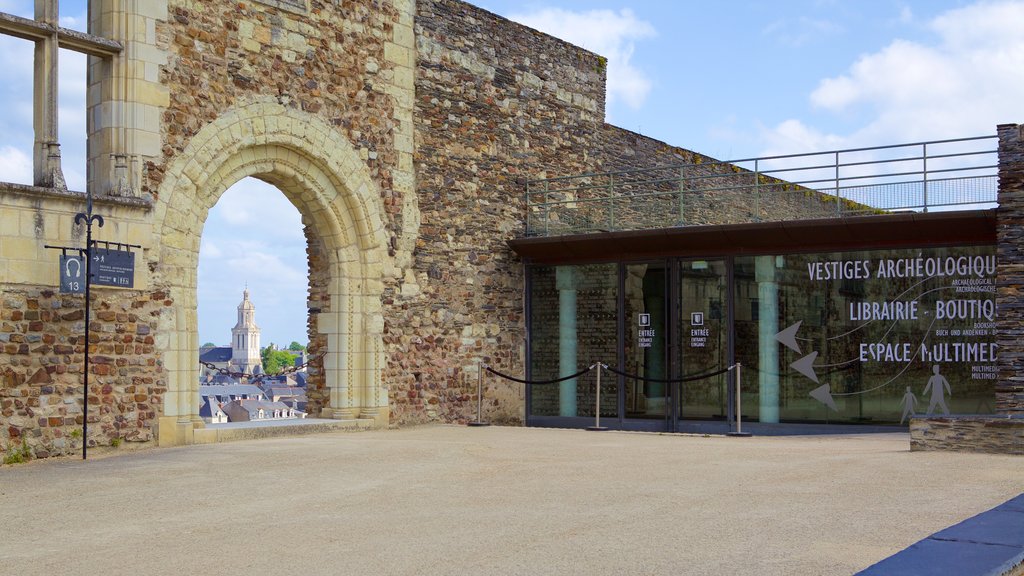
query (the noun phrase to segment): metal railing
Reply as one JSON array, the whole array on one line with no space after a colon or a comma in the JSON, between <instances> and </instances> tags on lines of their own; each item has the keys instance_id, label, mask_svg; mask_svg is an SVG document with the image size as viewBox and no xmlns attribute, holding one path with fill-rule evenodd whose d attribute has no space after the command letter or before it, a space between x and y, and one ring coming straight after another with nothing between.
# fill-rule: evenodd
<instances>
[{"instance_id":1,"label":"metal railing","mask_svg":"<svg viewBox=\"0 0 1024 576\"><path fill-rule=\"evenodd\" d=\"M552 236L593 232L774 221L937 210L958 210L995 207L997 199L997 136L989 136L735 160L726 162L696 157L692 163L662 167L541 179L528 181L526 236Z\"/></svg>"}]
</instances>

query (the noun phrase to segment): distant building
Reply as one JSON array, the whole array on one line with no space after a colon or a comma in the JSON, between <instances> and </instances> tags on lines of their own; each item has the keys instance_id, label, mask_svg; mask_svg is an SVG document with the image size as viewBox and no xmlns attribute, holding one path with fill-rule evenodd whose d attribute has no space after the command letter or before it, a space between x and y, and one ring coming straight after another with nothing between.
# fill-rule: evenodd
<instances>
[{"instance_id":1,"label":"distant building","mask_svg":"<svg viewBox=\"0 0 1024 576\"><path fill-rule=\"evenodd\" d=\"M216 374L218 369L248 374L262 374L262 363L260 345L260 330L255 321L255 307L249 298L249 293L247 289L243 293L243 300L238 306L238 320L232 331L232 341L230 346L204 347L200 349L200 362L213 365L215 369L204 366L202 372L203 381L208 381L211 374Z\"/></svg>"},{"instance_id":2,"label":"distant building","mask_svg":"<svg viewBox=\"0 0 1024 576\"><path fill-rule=\"evenodd\" d=\"M215 424L220 423L227 423L229 420L227 415L222 409L220 403L215 396L206 396L200 410L200 415L206 422Z\"/></svg>"},{"instance_id":3,"label":"distant building","mask_svg":"<svg viewBox=\"0 0 1024 576\"><path fill-rule=\"evenodd\" d=\"M224 408L229 403L240 400L254 400L261 401L266 400L266 396L260 388L254 385L234 384L230 385L200 385L199 390L201 400L199 414L208 423L224 423L230 421L230 416Z\"/></svg>"},{"instance_id":4,"label":"distant building","mask_svg":"<svg viewBox=\"0 0 1024 576\"><path fill-rule=\"evenodd\" d=\"M199 415L208 423L237 422L267 420L298 419L306 417L306 404L305 389L293 386L278 386L271 388L273 395L269 395L255 385L241 384L231 385L200 385L199 390L201 401Z\"/></svg>"},{"instance_id":5,"label":"distant building","mask_svg":"<svg viewBox=\"0 0 1024 576\"><path fill-rule=\"evenodd\" d=\"M238 320L232 331L232 355L229 364L229 370L251 374L256 374L258 369L261 369L260 338L260 330L255 321L255 306L249 299L249 293L247 289L243 291L243 300L237 308Z\"/></svg>"},{"instance_id":6,"label":"distant building","mask_svg":"<svg viewBox=\"0 0 1024 576\"><path fill-rule=\"evenodd\" d=\"M222 410L227 414L230 422L258 421L306 418L306 413L280 402L274 402L263 400L235 400L222 406Z\"/></svg>"}]
</instances>

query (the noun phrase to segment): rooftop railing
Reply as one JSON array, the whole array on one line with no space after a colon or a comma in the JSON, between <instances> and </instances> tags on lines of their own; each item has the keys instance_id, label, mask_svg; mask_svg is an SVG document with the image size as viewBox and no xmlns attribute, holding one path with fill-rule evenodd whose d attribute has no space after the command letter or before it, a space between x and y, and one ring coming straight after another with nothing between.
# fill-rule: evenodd
<instances>
[{"instance_id":1,"label":"rooftop railing","mask_svg":"<svg viewBox=\"0 0 1024 576\"><path fill-rule=\"evenodd\" d=\"M662 167L531 180L527 184L527 236L553 236L596 232L704 225L793 220L875 214L959 210L995 207L997 200L997 141L995 135L906 144L723 161L709 160Z\"/></svg>"}]
</instances>

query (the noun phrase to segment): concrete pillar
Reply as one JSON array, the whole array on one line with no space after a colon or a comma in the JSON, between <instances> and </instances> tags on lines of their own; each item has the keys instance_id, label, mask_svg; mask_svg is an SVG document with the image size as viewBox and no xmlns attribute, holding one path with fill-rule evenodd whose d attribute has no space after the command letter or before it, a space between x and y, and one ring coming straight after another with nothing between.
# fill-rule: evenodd
<instances>
[{"instance_id":1,"label":"concrete pillar","mask_svg":"<svg viewBox=\"0 0 1024 576\"><path fill-rule=\"evenodd\" d=\"M556 271L556 287L559 293L559 377L575 374L578 370L577 345L577 291L575 270L571 267L558 267ZM577 416L577 380L573 379L559 383L559 416Z\"/></svg>"},{"instance_id":2,"label":"concrete pillar","mask_svg":"<svg viewBox=\"0 0 1024 576\"><path fill-rule=\"evenodd\" d=\"M996 303L997 307L996 336L998 347L998 380L996 386L996 411L1001 414L1024 413L1024 373L1021 368L1024 363L1024 302L1021 297L1021 288L1024 284L1024 126L1016 124L998 125L998 175L999 181L997 219L997 282Z\"/></svg>"},{"instance_id":3,"label":"concrete pillar","mask_svg":"<svg viewBox=\"0 0 1024 576\"><path fill-rule=\"evenodd\" d=\"M775 256L757 256L755 260L755 276L758 287L759 316L758 327L759 377L759 420L763 423L779 423L779 406L778 343L774 338L778 331L778 287L775 277Z\"/></svg>"}]
</instances>

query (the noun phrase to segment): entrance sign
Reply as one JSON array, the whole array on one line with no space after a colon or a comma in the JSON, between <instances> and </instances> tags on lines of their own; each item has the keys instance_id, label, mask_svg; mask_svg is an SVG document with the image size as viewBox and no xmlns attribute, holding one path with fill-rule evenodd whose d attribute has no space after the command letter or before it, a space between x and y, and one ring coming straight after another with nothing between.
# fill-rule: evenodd
<instances>
[{"instance_id":1,"label":"entrance sign","mask_svg":"<svg viewBox=\"0 0 1024 576\"><path fill-rule=\"evenodd\" d=\"M90 264L93 285L112 286L126 288L134 288L134 276L135 256L134 252L129 251L94 248L91 252L91 260Z\"/></svg>"},{"instance_id":2,"label":"entrance sign","mask_svg":"<svg viewBox=\"0 0 1024 576\"><path fill-rule=\"evenodd\" d=\"M655 334L655 330L650 327L650 313L640 313L638 316L638 324L640 328L638 332L638 348L651 348Z\"/></svg>"},{"instance_id":3,"label":"entrance sign","mask_svg":"<svg viewBox=\"0 0 1024 576\"><path fill-rule=\"evenodd\" d=\"M60 288L60 293L77 294L84 294L86 289L86 283L84 257L80 255L69 255L65 254L60 256L59 264Z\"/></svg>"},{"instance_id":4,"label":"entrance sign","mask_svg":"<svg viewBox=\"0 0 1024 576\"><path fill-rule=\"evenodd\" d=\"M710 332L710 328L704 328L704 312L691 312L690 348L706 348Z\"/></svg>"}]
</instances>

